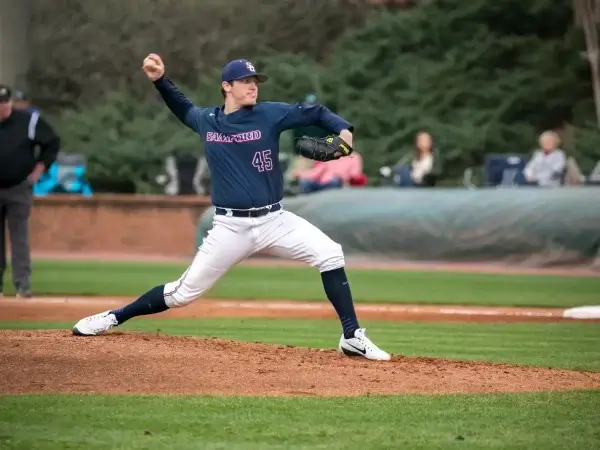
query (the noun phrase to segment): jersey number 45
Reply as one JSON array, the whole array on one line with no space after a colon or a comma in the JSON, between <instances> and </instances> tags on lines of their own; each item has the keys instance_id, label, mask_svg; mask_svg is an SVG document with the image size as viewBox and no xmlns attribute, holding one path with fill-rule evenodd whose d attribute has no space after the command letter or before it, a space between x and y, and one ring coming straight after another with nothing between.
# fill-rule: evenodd
<instances>
[{"instance_id":1,"label":"jersey number 45","mask_svg":"<svg viewBox=\"0 0 600 450\"><path fill-rule=\"evenodd\" d=\"M273 163L271 157L271 150L262 150L264 151L259 151L255 153L253 157L252 164L259 172L268 171L273 170Z\"/></svg>"}]
</instances>

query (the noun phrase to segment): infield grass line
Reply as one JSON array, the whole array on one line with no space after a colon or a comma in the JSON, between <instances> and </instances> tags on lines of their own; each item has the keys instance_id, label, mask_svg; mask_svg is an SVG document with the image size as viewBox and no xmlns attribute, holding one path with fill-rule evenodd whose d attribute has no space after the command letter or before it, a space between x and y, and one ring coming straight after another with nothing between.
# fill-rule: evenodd
<instances>
[{"instance_id":1,"label":"infield grass line","mask_svg":"<svg viewBox=\"0 0 600 450\"><path fill-rule=\"evenodd\" d=\"M356 302L462 305L544 307L569 307L597 304L600 290L600 278L545 275L516 275L471 273L427 272L348 269L348 275ZM93 261L33 261L32 283L35 295L50 296L138 296L157 285L177 279L187 267L183 263L144 263ZM225 299L326 301L318 271L310 268L287 267L283 268L238 266L229 272L206 294L207 298ZM6 282L6 294L12 295L12 287ZM5 274L6 279L10 279L10 274Z\"/></svg>"}]
</instances>

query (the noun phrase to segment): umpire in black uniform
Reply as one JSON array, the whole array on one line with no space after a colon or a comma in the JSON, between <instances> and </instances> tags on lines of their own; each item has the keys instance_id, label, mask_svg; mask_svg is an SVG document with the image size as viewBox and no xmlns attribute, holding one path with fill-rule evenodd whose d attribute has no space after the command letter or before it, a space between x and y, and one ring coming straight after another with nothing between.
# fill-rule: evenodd
<instances>
[{"instance_id":1,"label":"umpire in black uniform","mask_svg":"<svg viewBox=\"0 0 600 450\"><path fill-rule=\"evenodd\" d=\"M13 281L18 296L26 298L31 296L31 270L29 240L29 220L33 195L33 186L45 171L56 159L59 149L59 138L37 110L18 110L13 108L12 93L8 86L0 84L0 292L2 292L4 275L6 264L5 232L7 224L11 245Z\"/></svg>"}]
</instances>

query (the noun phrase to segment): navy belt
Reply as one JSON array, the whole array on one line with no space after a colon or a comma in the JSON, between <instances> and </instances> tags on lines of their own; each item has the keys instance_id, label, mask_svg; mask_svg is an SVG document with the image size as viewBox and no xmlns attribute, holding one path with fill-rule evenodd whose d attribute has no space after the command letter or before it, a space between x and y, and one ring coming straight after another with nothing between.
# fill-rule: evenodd
<instances>
[{"instance_id":1,"label":"navy belt","mask_svg":"<svg viewBox=\"0 0 600 450\"><path fill-rule=\"evenodd\" d=\"M223 215L233 217L260 217L269 214L269 213L278 211L282 208L281 204L277 203L266 207L244 210L223 208L219 207L215 207L215 215Z\"/></svg>"}]
</instances>

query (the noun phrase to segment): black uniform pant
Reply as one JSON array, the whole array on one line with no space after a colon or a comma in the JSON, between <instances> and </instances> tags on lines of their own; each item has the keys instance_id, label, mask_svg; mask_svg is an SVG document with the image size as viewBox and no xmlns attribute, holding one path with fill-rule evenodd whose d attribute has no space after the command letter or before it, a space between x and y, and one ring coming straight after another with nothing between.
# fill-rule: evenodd
<instances>
[{"instance_id":1,"label":"black uniform pant","mask_svg":"<svg viewBox=\"0 0 600 450\"><path fill-rule=\"evenodd\" d=\"M27 291L31 288L30 284L31 272L29 237L29 221L33 196L32 185L27 181L10 188L0 189L0 290L1 292L7 260L6 255L6 230L8 229L10 240L13 285L17 291Z\"/></svg>"}]
</instances>

